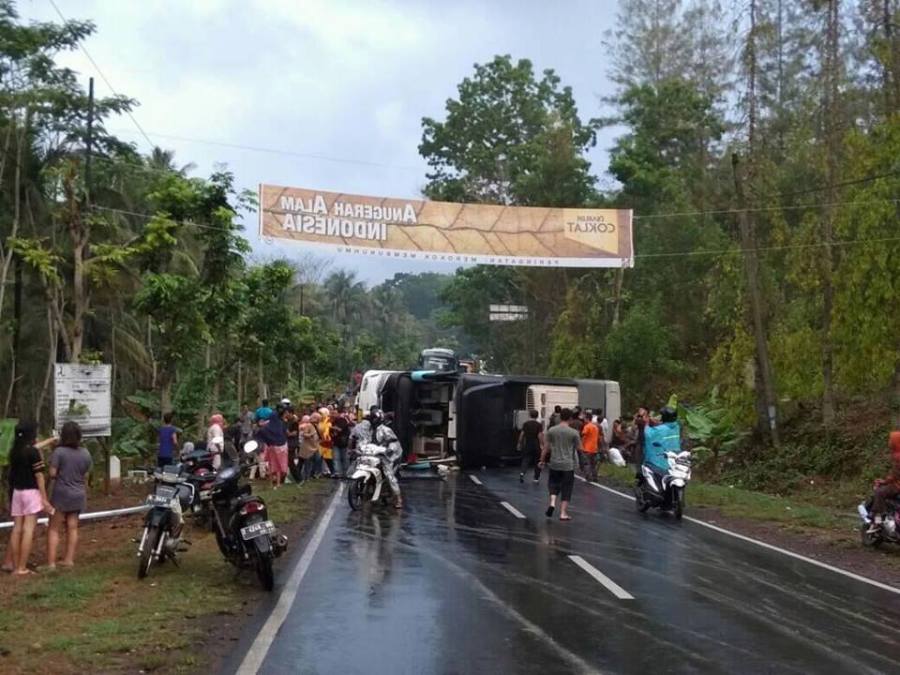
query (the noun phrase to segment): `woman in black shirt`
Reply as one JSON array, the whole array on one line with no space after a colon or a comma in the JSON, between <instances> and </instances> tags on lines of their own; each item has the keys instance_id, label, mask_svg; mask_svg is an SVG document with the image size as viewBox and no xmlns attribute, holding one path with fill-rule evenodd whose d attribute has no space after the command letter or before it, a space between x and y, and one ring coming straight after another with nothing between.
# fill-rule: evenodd
<instances>
[{"instance_id":1,"label":"woman in black shirt","mask_svg":"<svg viewBox=\"0 0 900 675\"><path fill-rule=\"evenodd\" d=\"M17 425L13 447L9 456L9 476L11 492L11 514L14 523L10 543L10 547L12 554L13 574L20 575L30 574L27 564L32 547L34 530L37 522L37 515L43 510L51 514L54 510L48 500L43 472L44 462L40 452L41 448L53 443L56 439L49 439L36 444L36 426L27 422Z\"/></svg>"}]
</instances>

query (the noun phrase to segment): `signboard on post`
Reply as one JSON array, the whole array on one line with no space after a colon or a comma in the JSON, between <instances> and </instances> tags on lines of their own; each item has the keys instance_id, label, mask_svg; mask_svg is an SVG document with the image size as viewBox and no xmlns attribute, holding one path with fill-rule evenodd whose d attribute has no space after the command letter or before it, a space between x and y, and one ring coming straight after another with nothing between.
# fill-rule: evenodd
<instances>
[{"instance_id":1,"label":"signboard on post","mask_svg":"<svg viewBox=\"0 0 900 675\"><path fill-rule=\"evenodd\" d=\"M505 265L556 267L633 267L632 210L502 206L373 197L267 185L261 185L259 199L260 235L265 237L330 248L340 254L357 254L386 258Z\"/></svg>"},{"instance_id":2,"label":"signboard on post","mask_svg":"<svg viewBox=\"0 0 900 675\"><path fill-rule=\"evenodd\" d=\"M58 432L64 423L71 420L79 423L84 437L107 437L111 435L111 366L107 364L90 365L57 363L54 370L55 404L55 419Z\"/></svg>"}]
</instances>

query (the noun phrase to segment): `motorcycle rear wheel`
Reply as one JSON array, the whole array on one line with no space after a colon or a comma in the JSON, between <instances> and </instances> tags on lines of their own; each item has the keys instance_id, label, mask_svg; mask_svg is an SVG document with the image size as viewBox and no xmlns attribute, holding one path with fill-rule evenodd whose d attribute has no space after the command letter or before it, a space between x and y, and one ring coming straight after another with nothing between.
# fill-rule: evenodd
<instances>
[{"instance_id":1,"label":"motorcycle rear wheel","mask_svg":"<svg viewBox=\"0 0 900 675\"><path fill-rule=\"evenodd\" d=\"M139 557L137 575L140 580L146 577L152 564L154 554L159 542L160 531L158 526L151 526L147 528L147 534L144 540L144 547Z\"/></svg>"},{"instance_id":2,"label":"motorcycle rear wheel","mask_svg":"<svg viewBox=\"0 0 900 675\"><path fill-rule=\"evenodd\" d=\"M862 544L866 547L877 548L882 544L883 540L881 536L877 533L873 534L868 532L869 524L863 523L860 527L860 532Z\"/></svg>"},{"instance_id":3,"label":"motorcycle rear wheel","mask_svg":"<svg viewBox=\"0 0 900 675\"><path fill-rule=\"evenodd\" d=\"M272 560L271 549L267 552L262 551L257 547L255 553L256 559L255 566L257 576L263 589L268 592L272 591L274 587L274 576Z\"/></svg>"},{"instance_id":4,"label":"motorcycle rear wheel","mask_svg":"<svg viewBox=\"0 0 900 675\"><path fill-rule=\"evenodd\" d=\"M636 508L639 513L645 513L650 507L650 503L644 498L643 493L640 487L634 487L635 502Z\"/></svg>"},{"instance_id":5,"label":"motorcycle rear wheel","mask_svg":"<svg viewBox=\"0 0 900 675\"><path fill-rule=\"evenodd\" d=\"M348 502L351 510L356 511L361 509L365 490L365 479L361 478L357 478L349 487L348 492Z\"/></svg>"}]
</instances>

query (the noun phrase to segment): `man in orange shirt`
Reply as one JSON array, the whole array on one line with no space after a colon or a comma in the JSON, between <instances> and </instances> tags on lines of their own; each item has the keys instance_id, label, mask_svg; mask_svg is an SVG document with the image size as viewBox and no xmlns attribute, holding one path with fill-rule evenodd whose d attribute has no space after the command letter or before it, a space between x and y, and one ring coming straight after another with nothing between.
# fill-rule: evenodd
<instances>
[{"instance_id":1,"label":"man in orange shirt","mask_svg":"<svg viewBox=\"0 0 900 675\"><path fill-rule=\"evenodd\" d=\"M585 479L592 482L596 482L597 478L597 459L600 442L600 430L597 424L593 422L590 415L586 415L584 425L581 431L583 450L581 461L581 467Z\"/></svg>"}]
</instances>

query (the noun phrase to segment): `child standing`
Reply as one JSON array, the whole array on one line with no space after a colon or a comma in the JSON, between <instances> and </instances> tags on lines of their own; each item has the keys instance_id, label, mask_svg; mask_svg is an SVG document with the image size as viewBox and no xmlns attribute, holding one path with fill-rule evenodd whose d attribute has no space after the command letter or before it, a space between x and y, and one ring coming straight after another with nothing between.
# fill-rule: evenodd
<instances>
[{"instance_id":1,"label":"child standing","mask_svg":"<svg viewBox=\"0 0 900 675\"><path fill-rule=\"evenodd\" d=\"M12 553L13 575L25 575L33 573L26 567L32 547L34 531L39 513L44 510L52 515L54 510L47 497L43 471L45 466L40 450L53 443L56 439L49 439L36 444L36 426L29 422L17 424L13 447L10 453L11 514L14 522L10 544Z\"/></svg>"},{"instance_id":2,"label":"child standing","mask_svg":"<svg viewBox=\"0 0 900 675\"><path fill-rule=\"evenodd\" d=\"M82 433L77 423L70 421L64 424L60 436L60 441L50 458L50 478L54 481L51 496L51 503L55 510L48 525L48 568L55 569L57 552L60 536L61 525L65 520L67 535L65 559L59 564L65 567L73 567L77 547L79 515L86 507L86 492L85 477L93 465L90 453L85 448L81 447Z\"/></svg>"}]
</instances>

